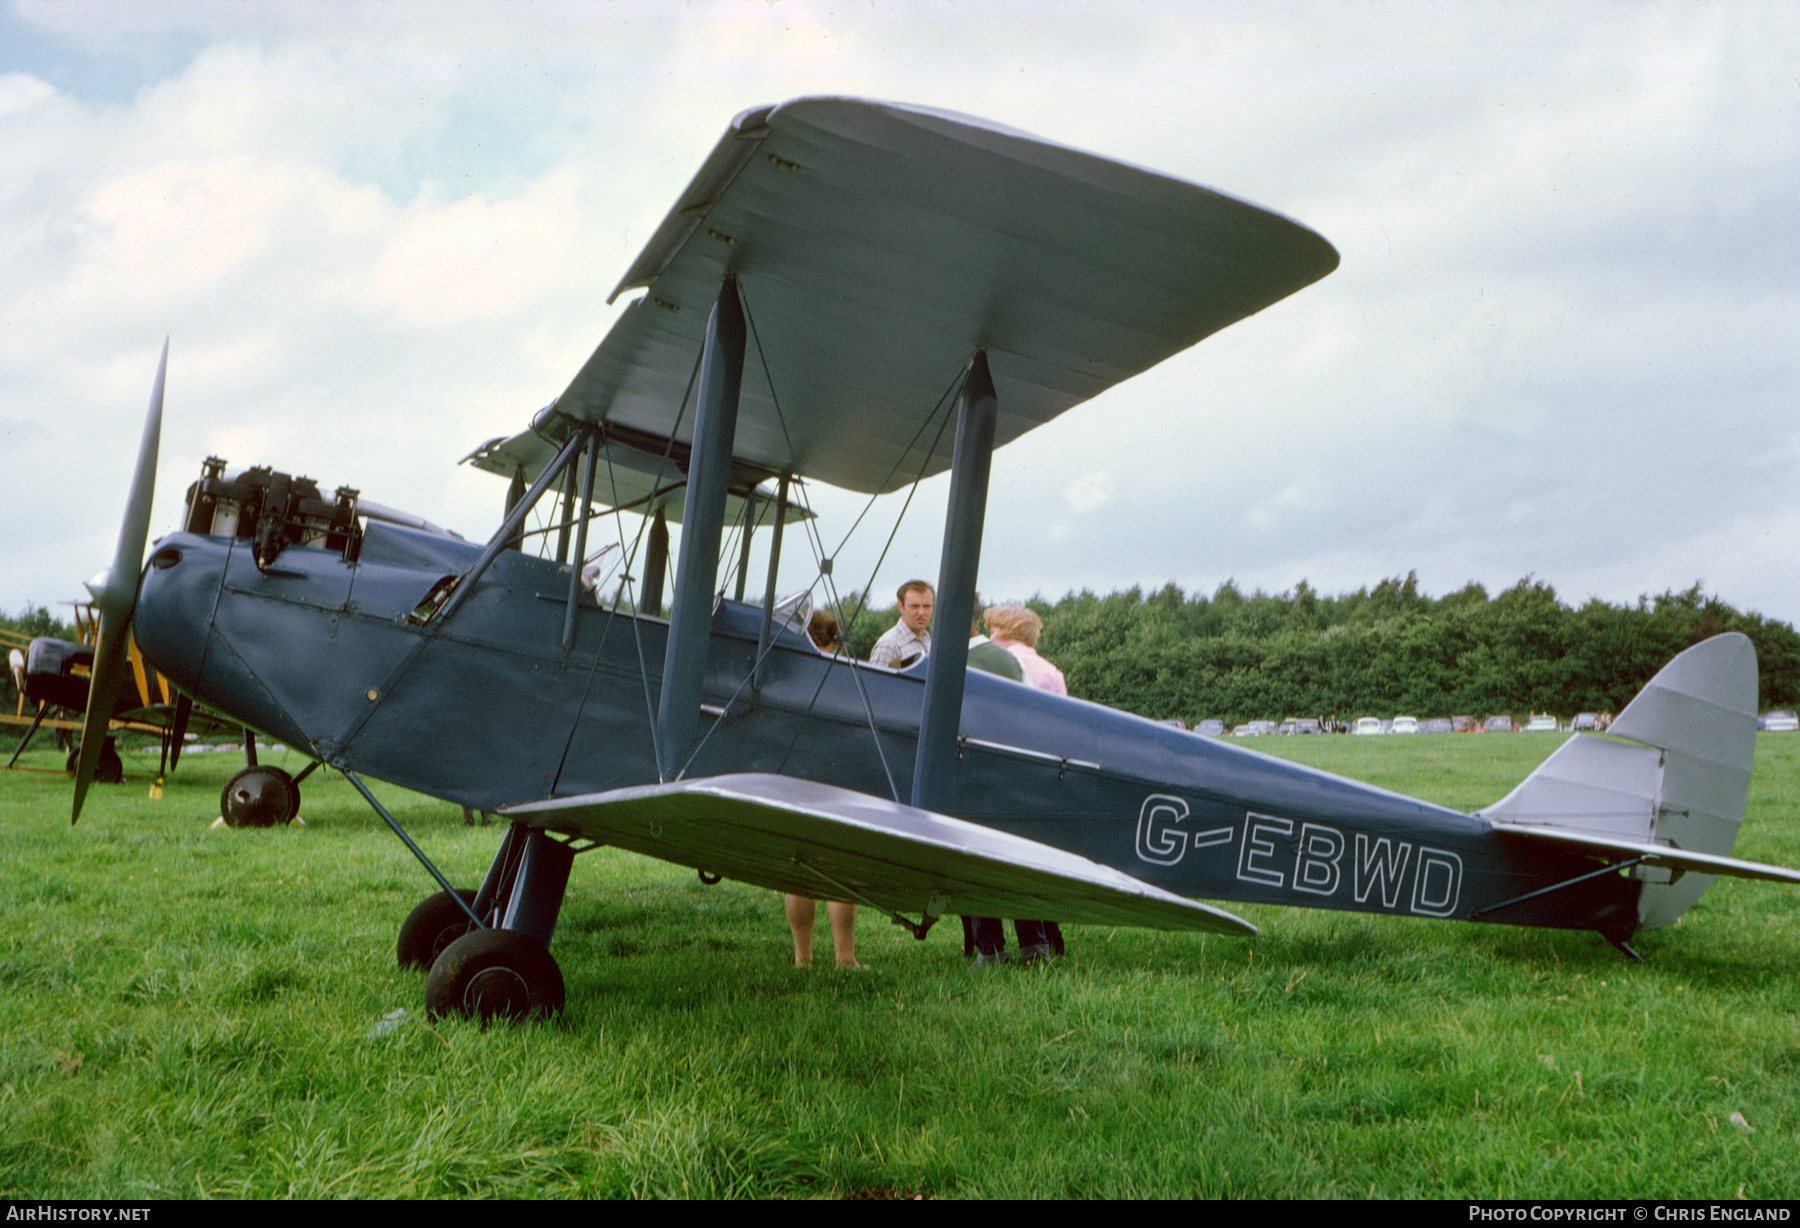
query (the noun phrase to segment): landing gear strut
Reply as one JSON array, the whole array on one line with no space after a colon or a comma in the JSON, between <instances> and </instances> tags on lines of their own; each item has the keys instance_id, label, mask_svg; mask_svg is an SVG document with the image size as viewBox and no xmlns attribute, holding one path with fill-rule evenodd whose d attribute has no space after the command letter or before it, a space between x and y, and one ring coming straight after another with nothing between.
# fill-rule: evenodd
<instances>
[{"instance_id":1,"label":"landing gear strut","mask_svg":"<svg viewBox=\"0 0 1800 1228\"><path fill-rule=\"evenodd\" d=\"M446 890L421 901L401 926L396 951L401 967L430 967L425 1001L430 1016L459 1015L482 1021L536 1017L561 1012L566 996L561 970L547 949L560 909L575 851L569 843L518 822L510 825L478 893L451 886L352 773L345 773Z\"/></svg>"}]
</instances>

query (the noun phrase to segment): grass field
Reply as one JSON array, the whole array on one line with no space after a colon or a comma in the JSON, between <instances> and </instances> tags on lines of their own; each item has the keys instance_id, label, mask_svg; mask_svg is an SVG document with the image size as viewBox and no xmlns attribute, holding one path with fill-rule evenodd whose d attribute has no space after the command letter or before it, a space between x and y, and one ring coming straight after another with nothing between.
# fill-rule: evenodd
<instances>
[{"instance_id":1,"label":"grass field","mask_svg":"<svg viewBox=\"0 0 1800 1228\"><path fill-rule=\"evenodd\" d=\"M490 1029L422 1020L423 977L394 967L395 927L430 883L344 782L319 774L305 784L304 830L209 832L222 782L241 758L191 755L159 801L146 798L146 758L127 758L130 784L96 788L79 827L67 825L68 781L56 774L0 773L0 1188L6 1197L959 1196L1789 1197L1800 1191L1800 894L1760 883L1720 882L1676 928L1639 936L1648 964L1631 965L1595 936L1252 907L1237 910L1265 929L1256 941L1070 927L1070 958L1047 970L965 971L953 923L920 944L866 912L858 930L867 973L793 969L778 897L606 849L580 858L553 948L568 978L569 1009L561 1021ZM1258 747L1465 809L1493 801L1556 745L1553 736L1261 739ZM1800 866L1800 735L1759 735L1758 766L1739 856ZM381 795L455 879L476 883L497 841L447 806L387 789Z\"/></svg>"}]
</instances>

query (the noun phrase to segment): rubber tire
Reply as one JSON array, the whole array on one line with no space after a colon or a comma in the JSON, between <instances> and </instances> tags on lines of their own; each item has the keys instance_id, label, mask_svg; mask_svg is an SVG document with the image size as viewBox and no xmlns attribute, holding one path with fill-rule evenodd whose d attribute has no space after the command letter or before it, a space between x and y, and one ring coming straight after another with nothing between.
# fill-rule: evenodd
<instances>
[{"instance_id":1,"label":"rubber tire","mask_svg":"<svg viewBox=\"0 0 1800 1228\"><path fill-rule=\"evenodd\" d=\"M122 760L116 748L115 739L109 735L106 740L96 764L94 783L123 783L125 779ZM79 739L72 739L65 760L65 770L72 774L77 771L80 755Z\"/></svg>"},{"instance_id":2,"label":"rubber tire","mask_svg":"<svg viewBox=\"0 0 1800 1228\"><path fill-rule=\"evenodd\" d=\"M425 899L411 911L400 927L396 950L399 967L425 971L431 969L440 955L456 940L476 930L466 913L448 892L439 892ZM473 904L477 892L460 888L456 893L468 904Z\"/></svg>"},{"instance_id":3,"label":"rubber tire","mask_svg":"<svg viewBox=\"0 0 1800 1228\"><path fill-rule=\"evenodd\" d=\"M561 970L542 944L522 932L489 928L461 937L446 948L433 965L426 987L426 1006L429 1017L456 1016L475 1019L485 1025L495 1019L519 1019L553 1015L561 1012L566 994Z\"/></svg>"},{"instance_id":4,"label":"rubber tire","mask_svg":"<svg viewBox=\"0 0 1800 1228\"><path fill-rule=\"evenodd\" d=\"M230 827L272 827L286 824L298 814L300 800L299 791L289 774L280 768L269 765L258 765L240 770L227 781L221 793L221 815Z\"/></svg>"},{"instance_id":5,"label":"rubber tire","mask_svg":"<svg viewBox=\"0 0 1800 1228\"><path fill-rule=\"evenodd\" d=\"M123 783L125 779L122 761L113 738L108 737L99 757L95 778L96 783Z\"/></svg>"}]
</instances>

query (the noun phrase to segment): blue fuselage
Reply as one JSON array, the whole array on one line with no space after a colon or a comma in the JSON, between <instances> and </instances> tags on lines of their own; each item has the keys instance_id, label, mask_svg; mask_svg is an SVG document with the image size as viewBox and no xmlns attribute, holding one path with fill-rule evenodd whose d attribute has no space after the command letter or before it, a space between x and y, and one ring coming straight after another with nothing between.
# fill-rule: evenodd
<instances>
[{"instance_id":1,"label":"blue fuselage","mask_svg":"<svg viewBox=\"0 0 1800 1228\"><path fill-rule=\"evenodd\" d=\"M658 618L602 608L584 593L571 650L561 649L568 574L554 563L506 552L447 626L408 620L437 583L467 570L479 547L387 525L371 523L357 563L323 550L291 546L262 572L247 541L177 532L156 544L134 616L137 640L147 658L193 697L326 761L455 803L481 809L657 782L653 728L669 624ZM967 676L952 815L1075 852L1186 897L1459 919L1588 872L1594 864L1580 855L1527 847L1483 820L981 672ZM752 687L761 609L722 600L714 614L700 742L685 777L752 771L793 776L905 801L925 688L923 666L898 674L823 656L793 630L777 628L758 689ZM1482 920L1628 932L1635 927L1639 883L1616 873L1510 904Z\"/></svg>"}]
</instances>

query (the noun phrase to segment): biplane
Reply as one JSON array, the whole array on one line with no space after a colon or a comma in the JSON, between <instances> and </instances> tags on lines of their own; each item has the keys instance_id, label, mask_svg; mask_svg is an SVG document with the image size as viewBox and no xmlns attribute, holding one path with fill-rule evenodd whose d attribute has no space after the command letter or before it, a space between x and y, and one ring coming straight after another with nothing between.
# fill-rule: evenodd
<instances>
[{"instance_id":1,"label":"biplane","mask_svg":"<svg viewBox=\"0 0 1800 1228\"><path fill-rule=\"evenodd\" d=\"M280 769L249 770L259 766L253 732L194 704L147 663L133 640L127 637L124 683L115 697L96 767L96 780L113 783L124 781L124 767L115 745L115 734L126 730L155 737L159 740L160 761L151 796L159 796L164 776L178 765L188 734L241 739L248 768L228 781L222 793L222 813L235 824L267 825L292 818L299 808L298 786L288 777L290 788L281 795L285 809L278 814L262 796L269 771L287 777ZM91 602L71 603L77 640L0 632L0 645L7 646L10 672L18 695L18 710L12 714L0 713L0 723L26 726L5 767L12 771L40 729L51 728L67 746L66 770L74 770L78 756L72 733L83 728L98 629L98 608Z\"/></svg>"},{"instance_id":2,"label":"biplane","mask_svg":"<svg viewBox=\"0 0 1800 1228\"><path fill-rule=\"evenodd\" d=\"M735 118L614 292L640 291L571 382L520 434L487 442L470 459L511 479L504 521L485 545L359 513L357 491L307 504L275 473L250 503L211 467L189 491L185 524L144 553L168 351L164 346L118 551L99 596L103 621L89 713L108 711L128 626L154 667L185 693L341 772L406 843L439 886L399 927L399 960L428 969L428 1009L484 1017L559 1010L565 982L549 950L575 857L609 844L745 883L879 908L921 938L947 912L1254 935L1255 928L1207 899L1596 931L1626 952L1633 933L1673 921L1720 873L1800 883L1800 873L1729 857L1749 788L1757 680L1750 642L1730 634L1691 647L1659 673L1604 737L1574 736L1507 797L1475 815L1458 812L966 668L964 637L942 633L923 662L895 671L820 652L796 629L776 591L776 567L796 537L810 545L815 592L838 609L831 557L806 526L808 482L876 495L948 471L950 486L937 592L938 627L970 625L993 450L1333 271L1338 253L1305 225L1209 189L944 111L834 97L747 110ZM381 806L363 776L504 815L508 824L482 883L452 884ZM761 601L721 585L721 548L728 528L770 535ZM615 534L644 582L610 592L585 574L595 531ZM516 548L541 503L558 549L542 558ZM93 768L85 745L73 801L78 816ZM678 557L667 559L666 521L681 523ZM626 543L621 510L652 528ZM673 566L666 618L659 578Z\"/></svg>"}]
</instances>

